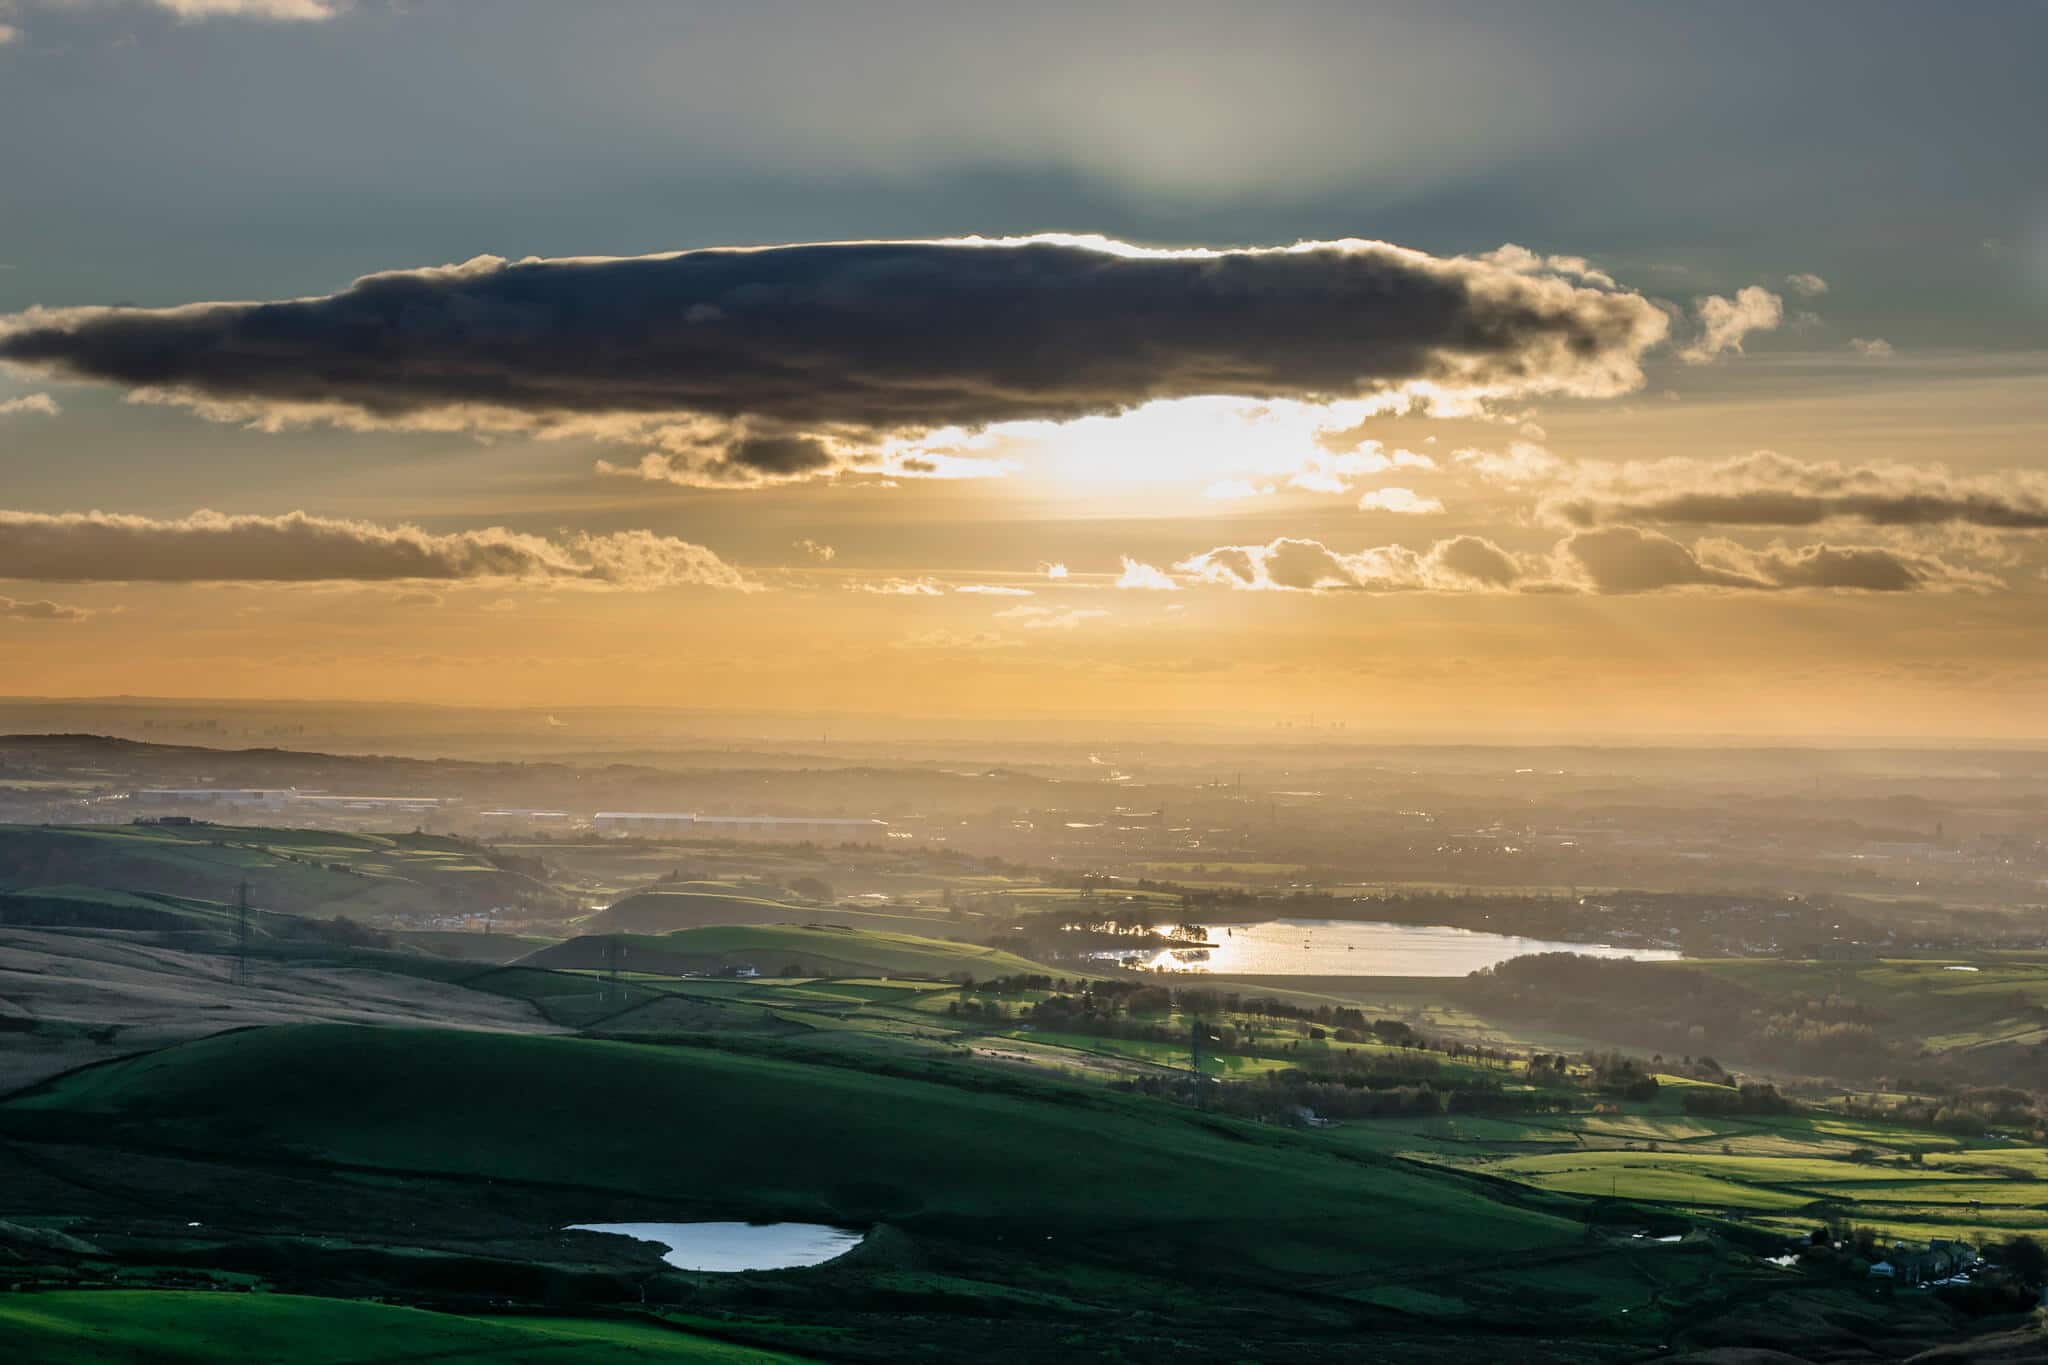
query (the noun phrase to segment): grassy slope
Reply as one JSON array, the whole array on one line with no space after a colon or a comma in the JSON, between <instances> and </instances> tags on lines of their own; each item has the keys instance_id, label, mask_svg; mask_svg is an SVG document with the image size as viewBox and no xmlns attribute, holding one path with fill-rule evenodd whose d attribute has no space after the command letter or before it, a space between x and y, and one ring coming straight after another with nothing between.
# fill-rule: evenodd
<instances>
[{"instance_id":1,"label":"grassy slope","mask_svg":"<svg viewBox=\"0 0 2048 1365\"><path fill-rule=\"evenodd\" d=\"M983 978L1015 973L1042 973L1048 969L1010 953L979 946L898 933L775 924L710 926L661 935L589 936L543 950L521 960L524 965L586 969L607 966L606 949L613 936L623 940L628 971L697 970L744 961L769 974L792 962L804 963L806 975L854 975L866 973L943 976L964 972Z\"/></svg>"},{"instance_id":2,"label":"grassy slope","mask_svg":"<svg viewBox=\"0 0 2048 1365\"><path fill-rule=\"evenodd\" d=\"M1838 995L1875 1011L1875 1025L1883 1036L1910 1038L1938 1051L2010 1044L2033 1044L2048 1039L2048 959L2033 953L1981 953L1952 961L1895 959L1839 963L1754 959L1708 960L1687 964L1768 994L1775 999L1793 1001Z\"/></svg>"},{"instance_id":3,"label":"grassy slope","mask_svg":"<svg viewBox=\"0 0 2048 1365\"><path fill-rule=\"evenodd\" d=\"M710 1362L724 1365L797 1359L648 1325L553 1318L478 1319L364 1302L285 1295L157 1291L43 1293L0 1301L0 1338L11 1360L48 1365L208 1365L214 1362L293 1362L297 1365L358 1365L370 1361L431 1360L437 1365L605 1365L628 1361Z\"/></svg>"},{"instance_id":4,"label":"grassy slope","mask_svg":"<svg viewBox=\"0 0 2048 1365\"><path fill-rule=\"evenodd\" d=\"M1316 1266L1332 1274L1427 1255L1454 1257L1571 1246L1581 1231L1574 1222L1492 1200L1459 1177L1372 1158L1341 1160L1281 1131L1221 1122L1149 1102L1050 1087L1017 1087L1017 1094L680 1047L659 1049L580 1040L315 1026L249 1030L75 1073L0 1105L0 1127L255 1158L282 1154L393 1169L636 1191L713 1216L918 1220L989 1230L1020 1223L1073 1237L1169 1227L1176 1242L1271 1266Z\"/></svg>"},{"instance_id":5,"label":"grassy slope","mask_svg":"<svg viewBox=\"0 0 2048 1365\"><path fill-rule=\"evenodd\" d=\"M246 879L258 907L320 915L443 911L544 892L531 879L490 866L471 849L441 836L357 834L332 831L213 825L56 827L0 825L0 890L64 883L229 902Z\"/></svg>"},{"instance_id":6,"label":"grassy slope","mask_svg":"<svg viewBox=\"0 0 2048 1365\"><path fill-rule=\"evenodd\" d=\"M539 936L465 931L438 931L402 931L396 938L401 946L459 961L502 965L551 945L559 940Z\"/></svg>"},{"instance_id":7,"label":"grassy slope","mask_svg":"<svg viewBox=\"0 0 2048 1365\"><path fill-rule=\"evenodd\" d=\"M772 899L711 883L681 883L679 888L642 892L625 897L582 924L588 932L660 933L707 926L776 924L794 922L819 922L887 932L917 931L944 927L947 921L942 913L904 910L865 910Z\"/></svg>"},{"instance_id":8,"label":"grassy slope","mask_svg":"<svg viewBox=\"0 0 2048 1365\"><path fill-rule=\"evenodd\" d=\"M0 923L34 926L183 931L196 930L228 931L234 927L234 907L222 903L160 893L134 892L88 886L61 885L24 887L0 892ZM264 932L260 915L254 927L259 934Z\"/></svg>"}]
</instances>

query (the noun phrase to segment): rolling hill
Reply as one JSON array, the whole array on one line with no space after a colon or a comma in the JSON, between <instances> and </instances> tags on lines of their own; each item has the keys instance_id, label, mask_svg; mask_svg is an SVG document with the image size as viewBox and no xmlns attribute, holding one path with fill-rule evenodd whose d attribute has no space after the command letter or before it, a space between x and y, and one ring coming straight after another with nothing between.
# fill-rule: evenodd
<instances>
[{"instance_id":1,"label":"rolling hill","mask_svg":"<svg viewBox=\"0 0 2048 1365\"><path fill-rule=\"evenodd\" d=\"M27 1141L140 1147L218 1163L291 1161L355 1170L638 1194L652 1207L710 1217L928 1226L982 1245L1026 1236L1097 1255L1128 1256L1132 1238L1170 1238L1180 1254L1275 1273L1345 1274L1430 1257L1521 1255L1572 1248L1584 1237L1568 1202L1537 1195L1515 1204L1457 1175L1386 1159L1334 1156L1283 1130L1217 1120L1180 1106L1050 1084L955 1083L685 1046L658 1047L552 1037L313 1025L243 1030L73 1072L0 1101L0 1132Z\"/></svg>"},{"instance_id":2,"label":"rolling hill","mask_svg":"<svg viewBox=\"0 0 2048 1365\"><path fill-rule=\"evenodd\" d=\"M523 873L494 865L480 847L442 836L369 834L240 826L148 824L144 825L59 827L0 825L0 892L57 886L152 894L224 903L232 901L245 881L256 906L288 913L351 917L478 912L500 905L553 906L560 900L548 886Z\"/></svg>"},{"instance_id":3,"label":"rolling hill","mask_svg":"<svg viewBox=\"0 0 2048 1365\"><path fill-rule=\"evenodd\" d=\"M628 895L582 923L585 932L655 934L705 926L804 923L828 923L887 932L927 933L944 927L946 920L942 912L901 909L867 909L772 898L734 884L693 882Z\"/></svg>"},{"instance_id":4,"label":"rolling hill","mask_svg":"<svg viewBox=\"0 0 2048 1365\"><path fill-rule=\"evenodd\" d=\"M1024 958L997 949L906 934L824 925L783 923L755 925L715 925L658 935L616 934L584 935L519 958L516 965L564 970L603 970L611 966L614 943L623 951L617 965L625 972L662 975L713 974L749 966L762 975L839 976L888 975L946 978L970 975L978 978L1049 970Z\"/></svg>"}]
</instances>

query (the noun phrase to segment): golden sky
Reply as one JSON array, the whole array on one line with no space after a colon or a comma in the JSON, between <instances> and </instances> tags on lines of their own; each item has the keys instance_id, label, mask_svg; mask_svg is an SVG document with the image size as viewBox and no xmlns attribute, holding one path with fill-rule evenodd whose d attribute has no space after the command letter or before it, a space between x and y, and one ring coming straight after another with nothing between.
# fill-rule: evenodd
<instances>
[{"instance_id":1,"label":"golden sky","mask_svg":"<svg viewBox=\"0 0 2048 1365\"><path fill-rule=\"evenodd\" d=\"M26 210L0 229L0 646L6 694L367 699L533 706L629 704L831 712L1341 723L1358 734L1453 738L1702 734L2040 738L2048 711L2048 332L2048 195L1933 132L1960 114L1820 57L1791 106L1727 109L1697 42L1655 83L1637 77L1689 20L1644 16L1574 39L1455 25L1416 8L1293 6L1271 31L1130 70L1151 103L1105 101L1116 66L1045 52L1095 118L1092 142L1022 86L921 88L853 143L807 97L771 107L730 79L719 107L654 113L658 74L632 64L687 7L620 7L616 31L578 33L618 79L497 112L447 21L332 4L248 7L228 17L141 3L95 10L26 5L0 12L0 117L47 121L51 140L0 159ZM1863 54L1881 69L1978 73L1948 90L1992 130L2030 122L2042 99L1969 24ZM733 23L721 38L735 67L818 69L835 47L883 38ZM445 81L432 109L413 85L354 133L334 125L352 73L386 59ZM560 14L514 5L491 39L506 70L555 60ZM1365 91L1337 78L1322 48L1367 33L1415 69ZM1421 74L1473 98L1424 131L1386 104ZM685 197L656 212L635 187L670 164L694 166ZM968 59L943 21L915 30L928 71ZM745 175L699 130L747 111ZM1234 120L1187 84L1195 76L1266 100ZM146 106L227 141L158 144ZM298 92L267 132L247 120L270 87ZM401 116L442 161L394 152Z\"/></svg>"}]
</instances>

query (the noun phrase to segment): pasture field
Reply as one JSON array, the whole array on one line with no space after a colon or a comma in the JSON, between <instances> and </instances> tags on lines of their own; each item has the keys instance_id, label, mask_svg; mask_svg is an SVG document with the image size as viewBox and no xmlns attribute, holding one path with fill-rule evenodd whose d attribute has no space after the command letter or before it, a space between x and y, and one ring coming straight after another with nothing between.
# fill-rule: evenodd
<instances>
[{"instance_id":1,"label":"pasture field","mask_svg":"<svg viewBox=\"0 0 2048 1365\"><path fill-rule=\"evenodd\" d=\"M1841 962L1815 962L1775 959L1704 959L1683 964L1746 987L1772 999L1790 1002L1829 998L1850 1002L1867 1011L1882 1037L1903 1040L1936 1053L1996 1055L2001 1048L2030 1047L2048 1038L2048 952L1986 951L1963 957L1914 957Z\"/></svg>"},{"instance_id":2,"label":"pasture field","mask_svg":"<svg viewBox=\"0 0 2048 1365\"><path fill-rule=\"evenodd\" d=\"M1707 1297L1757 1271L1717 1253L1636 1266L1650 1251L1588 1233L1580 1201L1326 1143L1317 1135L1233 1120L1024 1069L937 1058L922 1066L713 1048L410 1030L310 1026L244 1030L74 1072L0 1101L0 1214L134 1263L114 1284L193 1276L177 1266L247 1264L273 1293L107 1296L23 1292L5 1302L54 1359L265 1359L277 1334L323 1331L357 1342L348 1359L551 1360L792 1358L818 1343L833 1360L958 1359L1026 1341L1075 1343L1063 1353L1109 1359L1198 1345L1223 1361L1251 1312L1303 1335L1300 1359L1345 1359L1363 1313L1388 1344L1420 1332L1404 1358L1436 1359L1433 1333L1510 1332L1523 1360L1605 1360L1629 1343L1579 1338L1550 1305L1499 1276L1550 1267L1636 1289L1632 1307ZM876 1229L844 1263L766 1277L703 1277L663 1270L643 1244L559 1229L586 1219L797 1219ZM614 1320L476 1319L477 1306L509 1298L568 1306L592 1300L657 1311L695 1335ZM1460 1311L1415 1297L1417 1265L1479 1271ZM462 1310L433 1317L351 1300L373 1291ZM190 1355L122 1355L149 1339ZM904 1339L905 1312L916 1313L918 1340Z\"/></svg>"},{"instance_id":3,"label":"pasture field","mask_svg":"<svg viewBox=\"0 0 2048 1365\"><path fill-rule=\"evenodd\" d=\"M1830 1117L1823 1111L1777 1116L1703 1117L1676 1113L1672 1085L1656 1102L1625 1102L1619 1114L1575 1112L1508 1121L1465 1117L1372 1120L1340 1126L1324 1137L1415 1160L1477 1170L1549 1191L1663 1207L1679 1213L1799 1230L1824 1221L1874 1227L1886 1235L1918 1241L1955 1236L1981 1244L1985 1236L2021 1231L2048 1236L2048 1148L2012 1139L1962 1139L1917 1127Z\"/></svg>"},{"instance_id":4,"label":"pasture field","mask_svg":"<svg viewBox=\"0 0 2048 1365\"><path fill-rule=\"evenodd\" d=\"M816 901L761 883L697 881L645 885L619 897L608 907L578 922L583 931L660 933L705 926L800 922L832 922L855 928L918 933L952 930L986 933L979 925L956 920L935 895L925 899L842 898Z\"/></svg>"},{"instance_id":5,"label":"pasture field","mask_svg":"<svg viewBox=\"0 0 2048 1365\"><path fill-rule=\"evenodd\" d=\"M1038 1098L704 1049L455 1032L301 1026L229 1034L62 1076L0 1104L0 1128L14 1134L119 1145L129 1140L197 1155L255 1158L281 1151L352 1168L571 1184L674 1198L675 1172L686 1169L703 1215L775 1216L825 1221L876 1216L1022 1218L1095 1225L1259 1223L1259 1240L1317 1242L1345 1217L1415 1217L1410 1243L1457 1251L1478 1245L1532 1249L1573 1240L1570 1221L1501 1204L1427 1169L1380 1165L1370 1182L1290 1134L1249 1126L1226 1137L1178 1108L1103 1094L1052 1106ZM632 1096L635 1123L591 1125L615 1096ZM697 1122L707 1101L746 1124ZM1369 1264L1375 1251L1363 1245L1350 1258Z\"/></svg>"},{"instance_id":6,"label":"pasture field","mask_svg":"<svg viewBox=\"0 0 2048 1365\"><path fill-rule=\"evenodd\" d=\"M495 866L477 846L434 834L389 835L259 827L151 824L118 826L0 826L0 891L52 886L88 887L105 891L151 893L229 903L245 881L256 907L288 913L359 918L480 911L495 905L557 903L554 891L524 874Z\"/></svg>"},{"instance_id":7,"label":"pasture field","mask_svg":"<svg viewBox=\"0 0 2048 1365\"><path fill-rule=\"evenodd\" d=\"M656 1323L537 1317L480 1318L358 1301L284 1294L157 1291L51 1292L0 1300L0 1335L14 1360L46 1365L253 1365L288 1360L298 1365L358 1365L366 1361L432 1360L437 1365L616 1365L634 1361L699 1363L703 1365L780 1365L800 1358L708 1338Z\"/></svg>"},{"instance_id":8,"label":"pasture field","mask_svg":"<svg viewBox=\"0 0 2048 1365\"><path fill-rule=\"evenodd\" d=\"M897 932L786 924L714 925L659 935L613 934L583 936L543 949L520 960L520 965L576 970L608 968L611 945L616 941L624 953L623 965L643 973L705 972L747 967L766 973L799 964L806 975L831 976L896 975L936 977L967 975L982 977L1047 971L1043 967L1008 952L976 945Z\"/></svg>"}]
</instances>

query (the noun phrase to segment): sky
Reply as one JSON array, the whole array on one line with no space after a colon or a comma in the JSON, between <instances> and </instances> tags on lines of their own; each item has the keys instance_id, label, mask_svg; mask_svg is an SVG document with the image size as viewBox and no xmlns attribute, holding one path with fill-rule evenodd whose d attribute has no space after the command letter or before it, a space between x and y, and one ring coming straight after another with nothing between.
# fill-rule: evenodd
<instances>
[{"instance_id":1,"label":"sky","mask_svg":"<svg viewBox=\"0 0 2048 1365\"><path fill-rule=\"evenodd\" d=\"M1434 739L1724 735L2038 740L2048 728L2048 117L2048 3L1637 4L532 3L512 0L4 0L0 8L0 689L12 695L243 697L1195 721Z\"/></svg>"}]
</instances>

